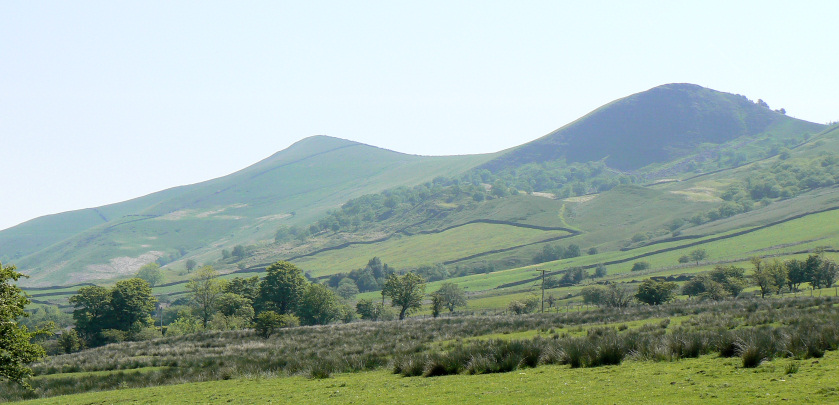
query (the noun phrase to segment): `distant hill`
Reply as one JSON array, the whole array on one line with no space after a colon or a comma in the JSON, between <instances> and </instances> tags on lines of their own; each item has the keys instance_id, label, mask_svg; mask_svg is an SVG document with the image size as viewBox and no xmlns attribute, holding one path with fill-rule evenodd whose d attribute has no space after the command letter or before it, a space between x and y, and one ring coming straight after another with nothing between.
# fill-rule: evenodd
<instances>
[{"instance_id":1,"label":"distant hill","mask_svg":"<svg viewBox=\"0 0 839 405\"><path fill-rule=\"evenodd\" d=\"M614 101L555 131L538 139L510 150L483 166L491 170L514 167L529 163L551 161L564 158L569 162L585 162L605 159L609 167L621 170L635 170L653 163L665 162L690 153L702 143L721 144L742 136L752 136L773 131L800 133L821 131L824 126L792 118L751 101L744 96L725 93L690 84L667 84Z\"/></svg>"},{"instance_id":2,"label":"distant hill","mask_svg":"<svg viewBox=\"0 0 839 405\"><path fill-rule=\"evenodd\" d=\"M351 198L393 187L415 185L441 175L465 171L488 160L492 155L433 157L404 154L346 140L324 136L316 136L302 140L262 161L230 175L200 183L170 189L121 203L38 218L0 232L0 257L15 264L31 276L29 284L63 283L105 279L132 274L140 265L163 257L166 262L192 255L203 262L207 253L215 257L222 248L229 248L236 244L252 244L271 238L280 224L305 225Z\"/></svg>"}]
</instances>

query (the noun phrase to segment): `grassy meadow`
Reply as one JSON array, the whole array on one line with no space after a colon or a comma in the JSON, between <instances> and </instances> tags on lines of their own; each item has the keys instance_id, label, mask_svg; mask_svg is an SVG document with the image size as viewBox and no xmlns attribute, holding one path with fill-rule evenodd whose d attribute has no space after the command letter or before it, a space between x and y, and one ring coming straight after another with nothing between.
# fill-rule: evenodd
<instances>
[{"instance_id":1,"label":"grassy meadow","mask_svg":"<svg viewBox=\"0 0 839 405\"><path fill-rule=\"evenodd\" d=\"M622 397L641 402L667 402L688 396L690 400L751 402L797 398L804 401L823 402L837 395L835 380L824 377L836 372L839 362L835 349L839 346L838 298L785 297L780 298L677 302L659 306L634 306L622 309L596 308L580 311L524 315L457 316L434 319L413 318L405 321L369 322L286 329L266 340L251 331L208 332L148 341L120 343L49 358L34 366L33 393L7 384L0 386L2 400L38 399L46 403L182 402L263 402L268 398L279 402L298 401L375 402L464 401L513 400L526 403L596 401L605 403Z\"/></svg>"},{"instance_id":2,"label":"grassy meadow","mask_svg":"<svg viewBox=\"0 0 839 405\"><path fill-rule=\"evenodd\" d=\"M663 363L643 361L628 361L622 365L597 368L572 369L566 366L543 366L535 369L477 376L461 375L426 378L405 378L383 370L340 374L328 379L310 379L303 377L251 377L233 380L203 382L135 389L90 393L23 402L36 404L177 403L288 403L311 404L334 403L476 404L495 403L565 403L612 404L617 402L702 404L713 403L763 404L768 403L833 403L839 400L839 386L829 376L839 374L839 352L829 352L823 359L809 361L779 360L765 363L753 369L737 368L737 360L710 356ZM789 368L797 371L789 375Z\"/></svg>"}]
</instances>

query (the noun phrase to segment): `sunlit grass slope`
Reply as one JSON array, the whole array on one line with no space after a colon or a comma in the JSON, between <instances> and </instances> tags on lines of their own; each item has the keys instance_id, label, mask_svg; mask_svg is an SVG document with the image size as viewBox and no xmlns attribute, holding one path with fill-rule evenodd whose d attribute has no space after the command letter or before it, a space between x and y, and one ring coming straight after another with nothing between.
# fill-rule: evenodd
<instances>
[{"instance_id":1,"label":"sunlit grass slope","mask_svg":"<svg viewBox=\"0 0 839 405\"><path fill-rule=\"evenodd\" d=\"M252 166L225 177L170 190L100 209L114 214L98 221L88 212L78 212L44 218L1 232L0 237L16 242L20 233L28 233L31 238L22 238L19 247L13 243L3 246L3 252L31 277L30 284L60 284L99 278L107 279L120 275L120 263L110 262L115 258L137 258L143 254L164 255L184 252L201 258L202 252L215 254L223 246L269 239L280 224L306 224L353 197L394 187L420 183L438 176L464 171L488 159L488 155L444 157L427 157L403 154L340 139L320 136L306 139ZM60 228L79 232L46 248L34 251L64 235L48 236L42 241L34 240L37 229ZM99 272L90 270L89 265L105 265Z\"/></svg>"},{"instance_id":2,"label":"sunlit grass slope","mask_svg":"<svg viewBox=\"0 0 839 405\"><path fill-rule=\"evenodd\" d=\"M417 404L486 403L516 403L523 404L566 403L606 404L623 403L681 403L686 404L729 403L835 403L839 398L834 382L829 376L839 374L839 352L828 352L823 359L798 362L798 372L787 374L787 366L793 360L780 359L765 363L754 369L739 368L740 358L719 358L712 356L668 362L628 361L621 365L592 368L572 369L565 366L547 366L497 374L444 376L431 378L403 377L384 371L341 374L328 379L309 379L302 377L240 379L80 394L26 402L36 404L163 403L287 403L310 404L333 403L401 403Z\"/></svg>"}]
</instances>

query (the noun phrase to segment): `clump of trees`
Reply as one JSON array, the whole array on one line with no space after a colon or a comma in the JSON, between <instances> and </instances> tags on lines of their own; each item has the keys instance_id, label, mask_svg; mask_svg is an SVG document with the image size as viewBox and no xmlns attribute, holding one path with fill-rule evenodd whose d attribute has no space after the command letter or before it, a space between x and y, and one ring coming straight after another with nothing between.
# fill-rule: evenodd
<instances>
[{"instance_id":1,"label":"clump of trees","mask_svg":"<svg viewBox=\"0 0 839 405\"><path fill-rule=\"evenodd\" d=\"M514 300L509 303L507 307L507 311L512 314L520 315L535 312L539 307L540 303L540 299L534 296L523 300Z\"/></svg>"},{"instance_id":2,"label":"clump of trees","mask_svg":"<svg viewBox=\"0 0 839 405\"><path fill-rule=\"evenodd\" d=\"M790 292L799 291L802 284L807 283L814 289L833 287L839 274L839 269L834 262L823 257L822 253L810 254L805 260L792 259L782 262L777 259L767 261L754 257L751 261L755 269L751 277L753 284L759 288L762 296L774 292L779 295L785 289Z\"/></svg>"},{"instance_id":3,"label":"clump of trees","mask_svg":"<svg viewBox=\"0 0 839 405\"><path fill-rule=\"evenodd\" d=\"M748 285L748 281L745 275L745 269L734 266L716 266L711 272L697 276L685 283L682 288L682 294L697 298L719 300L729 297L736 297Z\"/></svg>"},{"instance_id":4,"label":"clump of trees","mask_svg":"<svg viewBox=\"0 0 839 405\"><path fill-rule=\"evenodd\" d=\"M372 257L364 268L352 270L348 273L338 273L329 277L326 283L331 288L338 288L344 285L345 295L352 291L350 284L354 284L358 292L364 292L377 291L381 290L388 277L395 274L396 270L383 262L377 257ZM435 266L427 272L441 275L448 275L448 271L443 267Z\"/></svg>"},{"instance_id":5,"label":"clump of trees","mask_svg":"<svg viewBox=\"0 0 839 405\"><path fill-rule=\"evenodd\" d=\"M615 283L611 283L606 286L598 285L584 287L581 291L581 295L585 304L602 306L616 308L623 308L629 305L632 299L631 293L625 288Z\"/></svg>"},{"instance_id":6,"label":"clump of trees","mask_svg":"<svg viewBox=\"0 0 839 405\"><path fill-rule=\"evenodd\" d=\"M635 297L638 301L651 305L659 305L667 302L675 298L675 292L679 287L673 282L646 279L638 287Z\"/></svg>"},{"instance_id":7,"label":"clump of trees","mask_svg":"<svg viewBox=\"0 0 839 405\"><path fill-rule=\"evenodd\" d=\"M117 282L112 288L108 288L100 286L88 286L80 288L77 294L70 297L69 302L74 306L73 317L75 324L75 330L87 346L98 346L106 343L137 339L145 330L153 325L152 313L155 309L156 298L153 297L151 287L148 282L139 278L135 278Z\"/></svg>"},{"instance_id":8,"label":"clump of trees","mask_svg":"<svg viewBox=\"0 0 839 405\"><path fill-rule=\"evenodd\" d=\"M546 245L543 246L542 251L533 257L533 263L543 263L545 262L563 259L577 257L581 255L581 251L579 245L571 244L566 247L558 245Z\"/></svg>"}]
</instances>

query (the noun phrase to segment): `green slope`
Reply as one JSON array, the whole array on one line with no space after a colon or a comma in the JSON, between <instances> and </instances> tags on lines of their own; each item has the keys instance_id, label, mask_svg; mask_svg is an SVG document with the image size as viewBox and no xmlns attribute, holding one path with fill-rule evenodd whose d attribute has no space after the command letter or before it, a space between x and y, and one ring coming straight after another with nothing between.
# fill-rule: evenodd
<instances>
[{"instance_id":1,"label":"green slope","mask_svg":"<svg viewBox=\"0 0 839 405\"><path fill-rule=\"evenodd\" d=\"M393 187L421 183L437 176L461 172L486 161L491 155L428 157L403 154L340 139L320 136L306 139L254 165L228 176L192 185L175 188L130 201L100 208L96 211L86 210L40 218L1 232L3 255L13 258L18 267L31 276L27 283L34 285L71 283L116 277L133 273L142 264L162 256L171 260L187 255L206 261L202 254L217 254L222 247L252 243L271 238L279 224L306 224L353 197ZM49 232L50 229L62 229L60 233Z\"/></svg>"},{"instance_id":2,"label":"green slope","mask_svg":"<svg viewBox=\"0 0 839 405\"><path fill-rule=\"evenodd\" d=\"M754 136L766 133L781 135L821 131L824 126L791 118L749 101L746 97L717 91L690 84L667 84L614 101L559 129L534 141L512 149L484 165L492 171L537 162L546 162L564 158L570 162L596 161L606 158L607 166L621 170L635 170L654 163L666 162L691 153L703 143L722 144L742 136Z\"/></svg>"}]
</instances>

